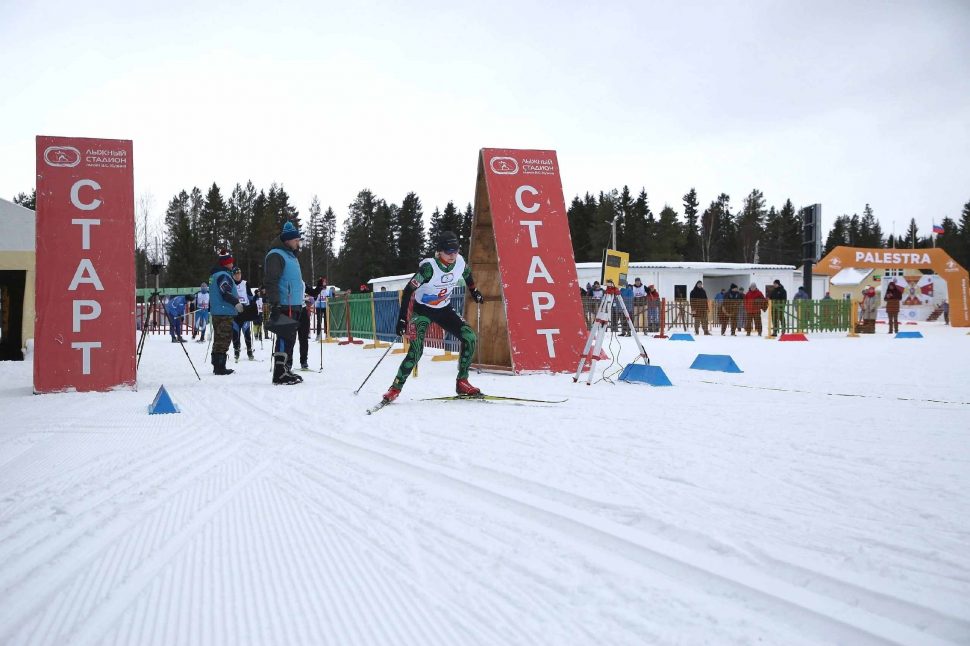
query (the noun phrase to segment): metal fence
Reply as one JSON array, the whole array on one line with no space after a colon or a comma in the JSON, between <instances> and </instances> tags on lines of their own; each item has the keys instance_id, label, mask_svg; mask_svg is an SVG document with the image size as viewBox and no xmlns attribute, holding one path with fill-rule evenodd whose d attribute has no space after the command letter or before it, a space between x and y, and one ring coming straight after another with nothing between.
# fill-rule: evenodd
<instances>
[{"instance_id":1,"label":"metal fence","mask_svg":"<svg viewBox=\"0 0 970 646\"><path fill-rule=\"evenodd\" d=\"M720 329L729 330L757 330L759 321L763 331L832 332L848 332L852 324L852 305L851 301L829 299L821 300L765 301L759 312L748 313L744 301L720 302L713 300L698 301L637 298L625 297L624 301L636 331L641 334L659 334L669 330ZM601 300L583 294L582 300L587 326L591 327ZM626 322L615 307L610 328L620 333L626 332Z\"/></svg>"}]
</instances>

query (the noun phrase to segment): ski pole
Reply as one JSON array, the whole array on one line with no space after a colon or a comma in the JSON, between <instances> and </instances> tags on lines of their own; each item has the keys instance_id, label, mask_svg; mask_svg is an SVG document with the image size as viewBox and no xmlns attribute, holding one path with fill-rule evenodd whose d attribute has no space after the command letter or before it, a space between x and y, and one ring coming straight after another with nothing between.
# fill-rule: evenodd
<instances>
[{"instance_id":1,"label":"ski pole","mask_svg":"<svg viewBox=\"0 0 970 646\"><path fill-rule=\"evenodd\" d=\"M179 344L182 348L193 370L197 377L197 379L201 381L201 378L198 373L185 346L184 342L180 341L179 340Z\"/></svg>"},{"instance_id":2,"label":"ski pole","mask_svg":"<svg viewBox=\"0 0 970 646\"><path fill-rule=\"evenodd\" d=\"M399 337L395 335L395 338L385 351L367 376L357 390L354 391L354 395L357 395L372 375L383 360L389 353L393 347L394 344Z\"/></svg>"},{"instance_id":3,"label":"ski pole","mask_svg":"<svg viewBox=\"0 0 970 646\"><path fill-rule=\"evenodd\" d=\"M480 328L481 316L481 311L482 303L476 303L476 311L477 315L476 330L477 341L476 350L476 362L479 366L476 373L481 374L481 364L480 360L481 338Z\"/></svg>"}]
</instances>

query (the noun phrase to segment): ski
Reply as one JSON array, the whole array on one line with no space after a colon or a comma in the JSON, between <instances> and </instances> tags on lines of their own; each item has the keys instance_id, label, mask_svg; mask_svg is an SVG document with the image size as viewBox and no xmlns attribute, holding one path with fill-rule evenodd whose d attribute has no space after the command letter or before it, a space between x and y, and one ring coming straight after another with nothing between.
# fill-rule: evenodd
<instances>
[{"instance_id":1,"label":"ski","mask_svg":"<svg viewBox=\"0 0 970 646\"><path fill-rule=\"evenodd\" d=\"M482 394L480 395L459 395L429 398L422 399L421 401L450 401L465 400L488 401L502 401L513 402L554 404L564 403L567 399L557 400L550 400L523 398L506 396L488 395Z\"/></svg>"},{"instance_id":2,"label":"ski","mask_svg":"<svg viewBox=\"0 0 970 646\"><path fill-rule=\"evenodd\" d=\"M382 399L380 403L372 407L367 409L367 414L369 415L374 413L386 406L392 402L386 399Z\"/></svg>"}]
</instances>

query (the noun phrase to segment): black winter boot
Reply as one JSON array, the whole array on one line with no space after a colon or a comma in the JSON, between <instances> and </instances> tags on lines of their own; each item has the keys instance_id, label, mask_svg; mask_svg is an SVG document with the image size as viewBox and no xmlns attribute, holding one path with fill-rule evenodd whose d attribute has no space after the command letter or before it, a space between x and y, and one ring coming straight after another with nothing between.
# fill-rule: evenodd
<instances>
[{"instance_id":1,"label":"black winter boot","mask_svg":"<svg viewBox=\"0 0 970 646\"><path fill-rule=\"evenodd\" d=\"M232 374L234 370L226 368L227 354L213 354L214 375L227 375Z\"/></svg>"},{"instance_id":2,"label":"black winter boot","mask_svg":"<svg viewBox=\"0 0 970 646\"><path fill-rule=\"evenodd\" d=\"M294 376L288 372L285 364L287 354L278 352L273 354L273 376L272 381L274 385L293 385L302 382Z\"/></svg>"}]
</instances>

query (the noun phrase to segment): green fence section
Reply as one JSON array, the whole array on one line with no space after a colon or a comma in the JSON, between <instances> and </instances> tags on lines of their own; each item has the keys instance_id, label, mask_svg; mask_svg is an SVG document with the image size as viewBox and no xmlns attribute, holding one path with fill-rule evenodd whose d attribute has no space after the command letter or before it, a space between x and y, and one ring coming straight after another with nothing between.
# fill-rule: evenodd
<instances>
[{"instance_id":1,"label":"green fence section","mask_svg":"<svg viewBox=\"0 0 970 646\"><path fill-rule=\"evenodd\" d=\"M347 332L347 313L348 311L347 302L344 296L339 295L332 298L327 299L328 332L331 337L338 338L342 338L346 336Z\"/></svg>"},{"instance_id":2,"label":"green fence section","mask_svg":"<svg viewBox=\"0 0 970 646\"><path fill-rule=\"evenodd\" d=\"M773 327L782 332L786 331L805 332L848 332L852 323L852 301L831 299L821 300L800 299L788 302L771 301L769 310Z\"/></svg>"},{"instance_id":3,"label":"green fence section","mask_svg":"<svg viewBox=\"0 0 970 646\"><path fill-rule=\"evenodd\" d=\"M348 316L349 318L349 335L356 339L362 339L373 340L375 336L373 294L354 294L344 293L328 299L329 333L332 338L348 338Z\"/></svg>"},{"instance_id":4,"label":"green fence section","mask_svg":"<svg viewBox=\"0 0 970 646\"><path fill-rule=\"evenodd\" d=\"M350 322L351 335L355 338L374 340L375 336L373 309L373 295L369 293L367 294L349 294Z\"/></svg>"}]
</instances>

